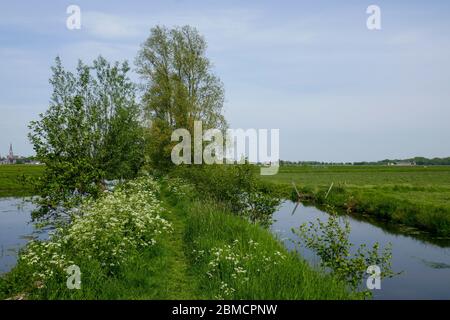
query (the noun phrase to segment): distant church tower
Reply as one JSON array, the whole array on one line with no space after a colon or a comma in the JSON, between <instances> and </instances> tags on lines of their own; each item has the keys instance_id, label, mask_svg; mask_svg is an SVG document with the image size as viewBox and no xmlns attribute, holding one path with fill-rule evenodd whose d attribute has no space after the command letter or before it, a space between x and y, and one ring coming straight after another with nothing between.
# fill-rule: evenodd
<instances>
[{"instance_id":1,"label":"distant church tower","mask_svg":"<svg viewBox=\"0 0 450 320\"><path fill-rule=\"evenodd\" d=\"M7 159L9 164L13 164L15 163L15 159L13 151L12 144L10 144L9 153Z\"/></svg>"}]
</instances>

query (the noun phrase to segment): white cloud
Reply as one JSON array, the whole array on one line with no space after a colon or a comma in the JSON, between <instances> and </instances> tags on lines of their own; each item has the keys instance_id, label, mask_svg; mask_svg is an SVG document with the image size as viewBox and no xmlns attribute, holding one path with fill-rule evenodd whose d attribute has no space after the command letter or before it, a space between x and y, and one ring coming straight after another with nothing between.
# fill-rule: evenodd
<instances>
[{"instance_id":1,"label":"white cloud","mask_svg":"<svg viewBox=\"0 0 450 320\"><path fill-rule=\"evenodd\" d=\"M142 28L143 24L138 19L134 19L130 17L126 17L98 12L83 12L81 18L82 24L82 28L86 30L90 34L94 36L107 39L126 38L132 38L140 36L142 33Z\"/></svg>"},{"instance_id":2,"label":"white cloud","mask_svg":"<svg viewBox=\"0 0 450 320\"><path fill-rule=\"evenodd\" d=\"M160 13L125 15L117 15L92 11L82 13L82 28L93 37L105 39L130 39L140 38L142 42L148 35L150 28L159 24L171 27L175 26L190 25L194 26L207 37L208 42L217 49L222 49L226 46L231 47L238 45L249 47L258 46L296 45L310 42L314 37L315 33L306 31L306 23L299 19L294 22L288 22L276 25L270 25L265 23L268 18L266 13L240 9L236 10L204 11L182 11L166 13Z\"/></svg>"}]
</instances>

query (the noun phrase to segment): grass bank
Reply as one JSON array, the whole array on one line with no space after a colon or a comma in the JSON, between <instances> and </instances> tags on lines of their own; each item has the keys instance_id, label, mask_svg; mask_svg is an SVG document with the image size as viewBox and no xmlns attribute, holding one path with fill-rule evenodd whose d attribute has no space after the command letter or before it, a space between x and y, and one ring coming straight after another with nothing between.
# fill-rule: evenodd
<instances>
[{"instance_id":1,"label":"grass bank","mask_svg":"<svg viewBox=\"0 0 450 320\"><path fill-rule=\"evenodd\" d=\"M41 244L32 243L22 252L18 265L0 280L0 298L23 297L27 299L348 299L356 296L348 292L346 285L338 281L334 277L313 269L296 254L287 252L281 244L265 229L229 212L227 208L215 202L194 200L187 191L191 188L176 182L165 181L161 187L156 183L139 180L83 208L84 216L78 218L68 227L58 231L51 241ZM63 269L72 264L79 266L81 271L81 290L69 290L66 285L68 275Z\"/></svg>"},{"instance_id":2,"label":"grass bank","mask_svg":"<svg viewBox=\"0 0 450 320\"><path fill-rule=\"evenodd\" d=\"M291 196L293 191L292 180L296 184L305 198L317 204L329 204L351 213L360 214L367 214L379 219L420 229L439 236L450 237L450 166L435 166L425 167L421 166L403 167L373 166L282 166L277 175L261 177L265 181L269 181L277 184L286 196ZM326 199L325 196L332 182L334 186Z\"/></svg>"},{"instance_id":3,"label":"grass bank","mask_svg":"<svg viewBox=\"0 0 450 320\"><path fill-rule=\"evenodd\" d=\"M186 228L184 239L186 253L194 275L198 282L200 290L206 299L344 299L355 298L348 291L345 285L331 276L313 269L295 253L289 253L272 235L269 231L258 225L249 223L246 219L233 214L225 207L216 202L208 201L191 201L182 197L177 197L171 192L168 196L175 212L184 217Z\"/></svg>"},{"instance_id":4,"label":"grass bank","mask_svg":"<svg viewBox=\"0 0 450 320\"><path fill-rule=\"evenodd\" d=\"M42 173L45 167L38 165L0 165L0 197L12 197L29 196L33 195L33 187L29 184L23 183L23 177L39 177Z\"/></svg>"}]
</instances>

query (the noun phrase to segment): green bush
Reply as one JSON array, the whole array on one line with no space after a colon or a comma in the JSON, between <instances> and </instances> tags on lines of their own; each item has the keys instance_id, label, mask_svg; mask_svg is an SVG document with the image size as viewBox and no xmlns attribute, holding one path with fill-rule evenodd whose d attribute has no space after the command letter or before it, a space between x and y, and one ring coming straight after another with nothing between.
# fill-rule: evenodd
<instances>
[{"instance_id":1,"label":"green bush","mask_svg":"<svg viewBox=\"0 0 450 320\"><path fill-rule=\"evenodd\" d=\"M380 252L379 247L379 243L375 243L372 248L368 248L363 244L357 247L349 241L349 236L351 231L349 220L343 217L343 224L340 218L331 206L326 210L330 212L328 221L324 222L319 219L315 222L305 223L293 231L301 240L298 245L304 246L314 251L321 259L321 266L332 271L338 278L350 284L351 288L357 292L360 288L368 267L374 265L378 266L382 269L381 277L390 277L394 275L391 269L391 245L389 245ZM362 289L364 295L371 295L370 290Z\"/></svg>"},{"instance_id":2,"label":"green bush","mask_svg":"<svg viewBox=\"0 0 450 320\"><path fill-rule=\"evenodd\" d=\"M197 191L197 196L204 199L211 199L224 204L235 214L243 216L247 218L252 222L257 222L267 226L270 223L272 214L281 202L280 197L280 191L275 187L267 183L262 182L255 177L255 173L254 166L247 164L242 165L219 165L187 166L181 166L171 173L171 176L180 177L194 186Z\"/></svg>"}]
</instances>

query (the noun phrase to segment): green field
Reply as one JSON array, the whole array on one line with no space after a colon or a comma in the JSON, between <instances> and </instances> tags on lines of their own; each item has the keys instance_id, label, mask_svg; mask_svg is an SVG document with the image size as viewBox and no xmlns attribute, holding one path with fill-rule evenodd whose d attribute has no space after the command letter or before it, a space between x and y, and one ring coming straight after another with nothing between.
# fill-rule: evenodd
<instances>
[{"instance_id":1,"label":"green field","mask_svg":"<svg viewBox=\"0 0 450 320\"><path fill-rule=\"evenodd\" d=\"M262 179L276 183L292 189L292 181L301 189L302 193L320 204L329 203L353 213L369 214L378 218L415 227L443 236L450 236L450 166L412 166L408 167L386 166L282 166L277 175L261 177ZM334 186L326 200L325 195L332 182Z\"/></svg>"},{"instance_id":2,"label":"green field","mask_svg":"<svg viewBox=\"0 0 450 320\"><path fill-rule=\"evenodd\" d=\"M22 177L36 177L42 174L43 170L43 166L31 165L0 165L0 197L24 196L28 196L33 195L33 191L31 185L22 183Z\"/></svg>"}]
</instances>

